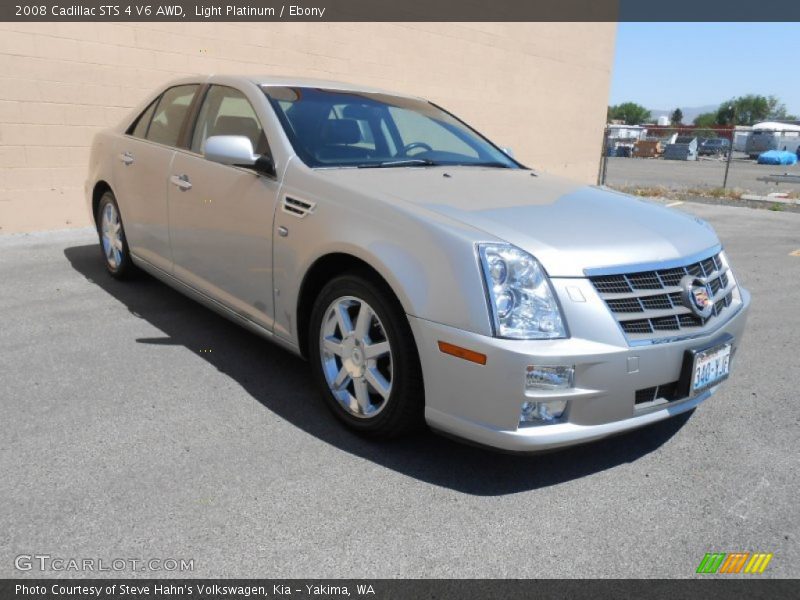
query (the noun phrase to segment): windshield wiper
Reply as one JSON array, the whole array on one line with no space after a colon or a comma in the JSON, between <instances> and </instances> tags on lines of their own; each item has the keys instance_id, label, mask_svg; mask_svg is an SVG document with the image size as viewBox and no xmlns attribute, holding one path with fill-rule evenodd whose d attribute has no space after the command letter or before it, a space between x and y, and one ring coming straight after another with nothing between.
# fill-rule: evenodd
<instances>
[{"instance_id":1,"label":"windshield wiper","mask_svg":"<svg viewBox=\"0 0 800 600\"><path fill-rule=\"evenodd\" d=\"M378 163L369 163L359 164L357 168L386 168L410 166L436 166L442 164L429 159L415 158L410 158L408 159L403 159L383 161Z\"/></svg>"},{"instance_id":2,"label":"windshield wiper","mask_svg":"<svg viewBox=\"0 0 800 600\"><path fill-rule=\"evenodd\" d=\"M374 163L365 163L356 165L359 168L386 168L412 166L462 166L502 168L507 169L512 167L510 165L497 161L475 162L448 162L444 163L435 161L430 159L416 158L410 158L408 159L402 159L390 160Z\"/></svg>"},{"instance_id":3,"label":"windshield wiper","mask_svg":"<svg viewBox=\"0 0 800 600\"><path fill-rule=\"evenodd\" d=\"M503 168L507 169L512 167L510 165L497 161L488 161L486 162L476 162L456 163L460 166L471 166L486 167Z\"/></svg>"}]
</instances>

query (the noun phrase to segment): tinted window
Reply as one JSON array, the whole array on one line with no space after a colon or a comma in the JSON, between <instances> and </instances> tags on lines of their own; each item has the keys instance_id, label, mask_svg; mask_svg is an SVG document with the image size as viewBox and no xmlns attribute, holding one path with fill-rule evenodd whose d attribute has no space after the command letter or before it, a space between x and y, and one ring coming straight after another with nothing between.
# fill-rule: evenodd
<instances>
[{"instance_id":1,"label":"tinted window","mask_svg":"<svg viewBox=\"0 0 800 600\"><path fill-rule=\"evenodd\" d=\"M263 90L268 97L298 156L309 166L347 166L376 167L428 165L469 165L516 168L521 166L471 128L445 111L423 100L378 93L298 87L263 86Z\"/></svg>"},{"instance_id":2,"label":"tinted window","mask_svg":"<svg viewBox=\"0 0 800 600\"><path fill-rule=\"evenodd\" d=\"M390 107L388 110L401 138L401 143L405 146L415 144L422 148L429 147L475 159L479 158L477 150L469 145L451 130L422 114L413 110L395 107Z\"/></svg>"},{"instance_id":3,"label":"tinted window","mask_svg":"<svg viewBox=\"0 0 800 600\"><path fill-rule=\"evenodd\" d=\"M133 129L129 133L133 136L139 138L144 138L145 136L158 100L158 98L148 106L138 118Z\"/></svg>"},{"instance_id":4,"label":"tinted window","mask_svg":"<svg viewBox=\"0 0 800 600\"><path fill-rule=\"evenodd\" d=\"M171 146L177 146L182 126L187 114L193 98L199 86L195 85L185 85L171 88L164 93L159 101L146 136L148 140Z\"/></svg>"},{"instance_id":5,"label":"tinted window","mask_svg":"<svg viewBox=\"0 0 800 600\"><path fill-rule=\"evenodd\" d=\"M208 137L216 135L238 135L248 137L252 144L256 154L269 154L266 137L253 107L244 95L239 91L233 88L222 86L212 86L207 93L198 116L191 144L191 150L198 153L202 152L205 141Z\"/></svg>"}]
</instances>

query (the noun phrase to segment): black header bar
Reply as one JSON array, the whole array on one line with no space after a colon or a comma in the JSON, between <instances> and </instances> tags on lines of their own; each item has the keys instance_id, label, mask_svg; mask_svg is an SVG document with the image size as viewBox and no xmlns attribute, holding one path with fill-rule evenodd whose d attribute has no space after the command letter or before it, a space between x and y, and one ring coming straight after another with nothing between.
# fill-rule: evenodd
<instances>
[{"instance_id":1,"label":"black header bar","mask_svg":"<svg viewBox=\"0 0 800 600\"><path fill-rule=\"evenodd\" d=\"M0 5L0 21L87 21L110 22L170 21L174 22L245 21L277 22L281 21L330 22L602 22L628 21L635 22L699 22L800 21L800 0L771 0L767 3L750 0L576 0L218 0L60 0L4 0Z\"/></svg>"}]
</instances>

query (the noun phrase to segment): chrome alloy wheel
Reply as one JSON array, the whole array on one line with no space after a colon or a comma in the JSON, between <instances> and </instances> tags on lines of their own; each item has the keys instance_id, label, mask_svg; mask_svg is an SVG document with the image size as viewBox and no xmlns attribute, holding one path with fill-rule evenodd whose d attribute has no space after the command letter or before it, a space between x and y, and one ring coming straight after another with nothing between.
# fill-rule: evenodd
<instances>
[{"instance_id":1,"label":"chrome alloy wheel","mask_svg":"<svg viewBox=\"0 0 800 600\"><path fill-rule=\"evenodd\" d=\"M364 301L351 295L335 299L325 311L320 330L320 355L323 371L329 390L343 408L351 415L361 418L374 417L386 407L392 388L392 351L382 323L373 309Z\"/></svg>"},{"instance_id":2,"label":"chrome alloy wheel","mask_svg":"<svg viewBox=\"0 0 800 600\"><path fill-rule=\"evenodd\" d=\"M104 254L109 265L113 269L118 269L122 263L123 257L122 253L123 249L122 232L120 218L118 213L113 203L109 202L105 206L102 213L101 222L101 237Z\"/></svg>"}]
</instances>

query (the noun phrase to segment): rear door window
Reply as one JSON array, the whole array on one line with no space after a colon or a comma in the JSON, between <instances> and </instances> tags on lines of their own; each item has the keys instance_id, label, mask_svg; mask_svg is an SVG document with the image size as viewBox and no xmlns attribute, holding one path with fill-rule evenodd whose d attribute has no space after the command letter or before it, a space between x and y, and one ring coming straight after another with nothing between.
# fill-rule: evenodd
<instances>
[{"instance_id":1,"label":"rear door window","mask_svg":"<svg viewBox=\"0 0 800 600\"><path fill-rule=\"evenodd\" d=\"M164 92L156 108L146 136L148 140L170 146L177 146L179 141L182 128L199 85L194 84L173 87Z\"/></svg>"},{"instance_id":2,"label":"rear door window","mask_svg":"<svg viewBox=\"0 0 800 600\"><path fill-rule=\"evenodd\" d=\"M157 104L159 99L155 99L142 113L138 118L131 130L129 130L129 134L138 138L144 139L146 135L148 127L150 123Z\"/></svg>"}]
</instances>

